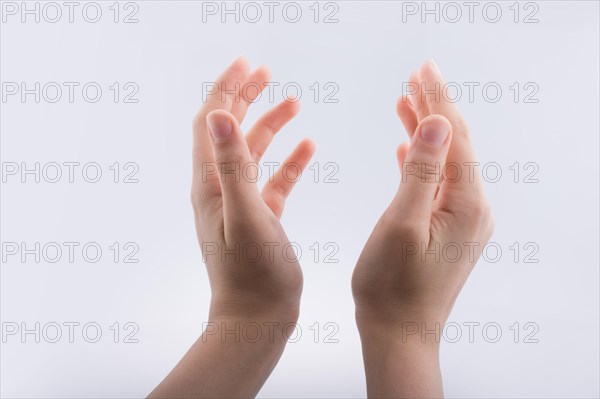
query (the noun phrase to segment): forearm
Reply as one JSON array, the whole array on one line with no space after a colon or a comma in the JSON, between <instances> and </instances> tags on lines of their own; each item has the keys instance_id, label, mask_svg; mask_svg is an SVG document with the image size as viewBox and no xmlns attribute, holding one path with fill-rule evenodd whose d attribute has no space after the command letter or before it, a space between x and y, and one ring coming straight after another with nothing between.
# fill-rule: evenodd
<instances>
[{"instance_id":1,"label":"forearm","mask_svg":"<svg viewBox=\"0 0 600 399\"><path fill-rule=\"evenodd\" d=\"M164 380L149 396L150 398L169 397L192 397L196 398L211 397L255 397L277 363L285 347L287 337L294 332L295 320L285 320L272 318L250 319L252 318L236 319L230 318L214 320L208 323L203 334L193 345L178 364Z\"/></svg>"},{"instance_id":2,"label":"forearm","mask_svg":"<svg viewBox=\"0 0 600 399\"><path fill-rule=\"evenodd\" d=\"M366 377L368 397L379 398L391 397L396 398L436 398L443 397L443 393L439 362L439 344L433 336L422 338L421 334L414 334L413 324L408 332L401 327L387 327L379 325L363 323L359 329L361 338Z\"/></svg>"}]
</instances>

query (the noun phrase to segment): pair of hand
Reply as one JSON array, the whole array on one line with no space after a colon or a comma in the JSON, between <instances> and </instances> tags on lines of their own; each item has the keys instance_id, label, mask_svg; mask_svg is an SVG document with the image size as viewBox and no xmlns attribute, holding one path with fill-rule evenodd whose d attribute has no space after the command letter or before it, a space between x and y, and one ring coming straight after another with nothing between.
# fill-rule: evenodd
<instances>
[{"instance_id":1,"label":"pair of hand","mask_svg":"<svg viewBox=\"0 0 600 399\"><path fill-rule=\"evenodd\" d=\"M212 292L209 322L203 334L173 370L153 392L151 397L246 397L256 395L281 356L293 324L298 318L302 285L301 266L281 250L289 241L279 221L287 198L296 180L289 171L302 172L313 155L316 146L309 140L302 141L260 192L252 178L239 172L259 162L277 132L299 112L299 103L285 100L261 117L245 136L239 128L249 106L260 92L243 89L250 84L261 88L270 80L268 69L261 67L250 73L247 61L239 57L216 80L216 88L194 119L192 200L198 236L204 255ZM475 160L467 126L454 104L440 95L444 82L434 61L429 61L410 77L412 94L399 98L397 110L411 141L400 145L396 153L403 176L398 192L376 226L357 263L352 280L358 330L361 336L369 396L442 396L438 356L439 340L423 333L444 324L457 296L492 233L493 223L478 173L472 173ZM243 256L240 252L257 245L258 257ZM462 251L452 251L458 245Z\"/></svg>"}]
</instances>

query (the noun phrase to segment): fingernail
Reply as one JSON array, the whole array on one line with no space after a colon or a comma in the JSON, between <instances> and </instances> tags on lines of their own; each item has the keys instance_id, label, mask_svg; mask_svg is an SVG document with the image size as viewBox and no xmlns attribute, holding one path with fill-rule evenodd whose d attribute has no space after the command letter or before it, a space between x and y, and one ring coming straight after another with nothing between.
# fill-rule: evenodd
<instances>
[{"instance_id":1,"label":"fingernail","mask_svg":"<svg viewBox=\"0 0 600 399\"><path fill-rule=\"evenodd\" d=\"M227 116L220 113L212 112L207 115L207 125L213 141L221 141L226 139L231 135L232 129L231 120Z\"/></svg>"},{"instance_id":2,"label":"fingernail","mask_svg":"<svg viewBox=\"0 0 600 399\"><path fill-rule=\"evenodd\" d=\"M442 146L446 140L450 132L450 128L447 124L440 120L434 119L425 124L421 128L420 135L422 140L427 143L438 147Z\"/></svg>"}]
</instances>

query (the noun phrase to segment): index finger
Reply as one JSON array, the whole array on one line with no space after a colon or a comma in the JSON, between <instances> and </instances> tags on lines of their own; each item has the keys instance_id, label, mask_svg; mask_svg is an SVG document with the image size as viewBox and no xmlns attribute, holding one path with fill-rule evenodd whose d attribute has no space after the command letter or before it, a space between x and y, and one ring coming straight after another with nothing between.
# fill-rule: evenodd
<instances>
[{"instance_id":1,"label":"index finger","mask_svg":"<svg viewBox=\"0 0 600 399\"><path fill-rule=\"evenodd\" d=\"M481 184L478 173L472 176L467 173L469 168L473 168L472 164L476 159L475 153L471 141L468 127L459 110L455 103L448 99L445 92L446 84L436 63L432 60L425 63L421 68L420 74L423 84L423 91L431 114L438 114L447 118L451 123L453 130L453 137L447 158L447 184L458 184L466 187L467 184L478 186ZM457 168L456 172L450 173L452 168Z\"/></svg>"},{"instance_id":2,"label":"index finger","mask_svg":"<svg viewBox=\"0 0 600 399\"><path fill-rule=\"evenodd\" d=\"M215 189L218 189L218 178L217 174L205 174L203 168L207 165L214 162L214 158L211 140L208 130L206 121L206 117L212 110L221 110L230 111L234 100L232 97L239 91L240 83L246 80L249 72L249 66L246 60L242 57L238 57L225 70L210 87L211 89L204 104L197 113L193 121L193 186L202 183L207 183L207 179L216 181L216 185Z\"/></svg>"}]
</instances>

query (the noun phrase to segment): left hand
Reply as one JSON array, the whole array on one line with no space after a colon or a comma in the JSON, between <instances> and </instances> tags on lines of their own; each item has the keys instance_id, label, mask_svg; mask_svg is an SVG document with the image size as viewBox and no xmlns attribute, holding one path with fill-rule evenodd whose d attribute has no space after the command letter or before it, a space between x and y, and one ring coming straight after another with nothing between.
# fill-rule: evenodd
<instances>
[{"instance_id":1,"label":"left hand","mask_svg":"<svg viewBox=\"0 0 600 399\"><path fill-rule=\"evenodd\" d=\"M249 106L260 93L256 88L264 88L269 79L269 71L263 66L250 73L245 59L237 58L217 80L215 91L210 94L194 120L192 203L194 211L198 238L204 254L212 291L210 319L245 317L256 315L280 316L294 322L297 318L302 288L302 275L299 263L295 259L290 259L289 241L279 221L283 211L285 200L299 177L294 175L304 169L314 153L314 144L308 140L302 141L260 192L253 175L263 155L277 132L299 112L299 103L287 99L261 117L244 137L239 126Z\"/></svg>"}]
</instances>

